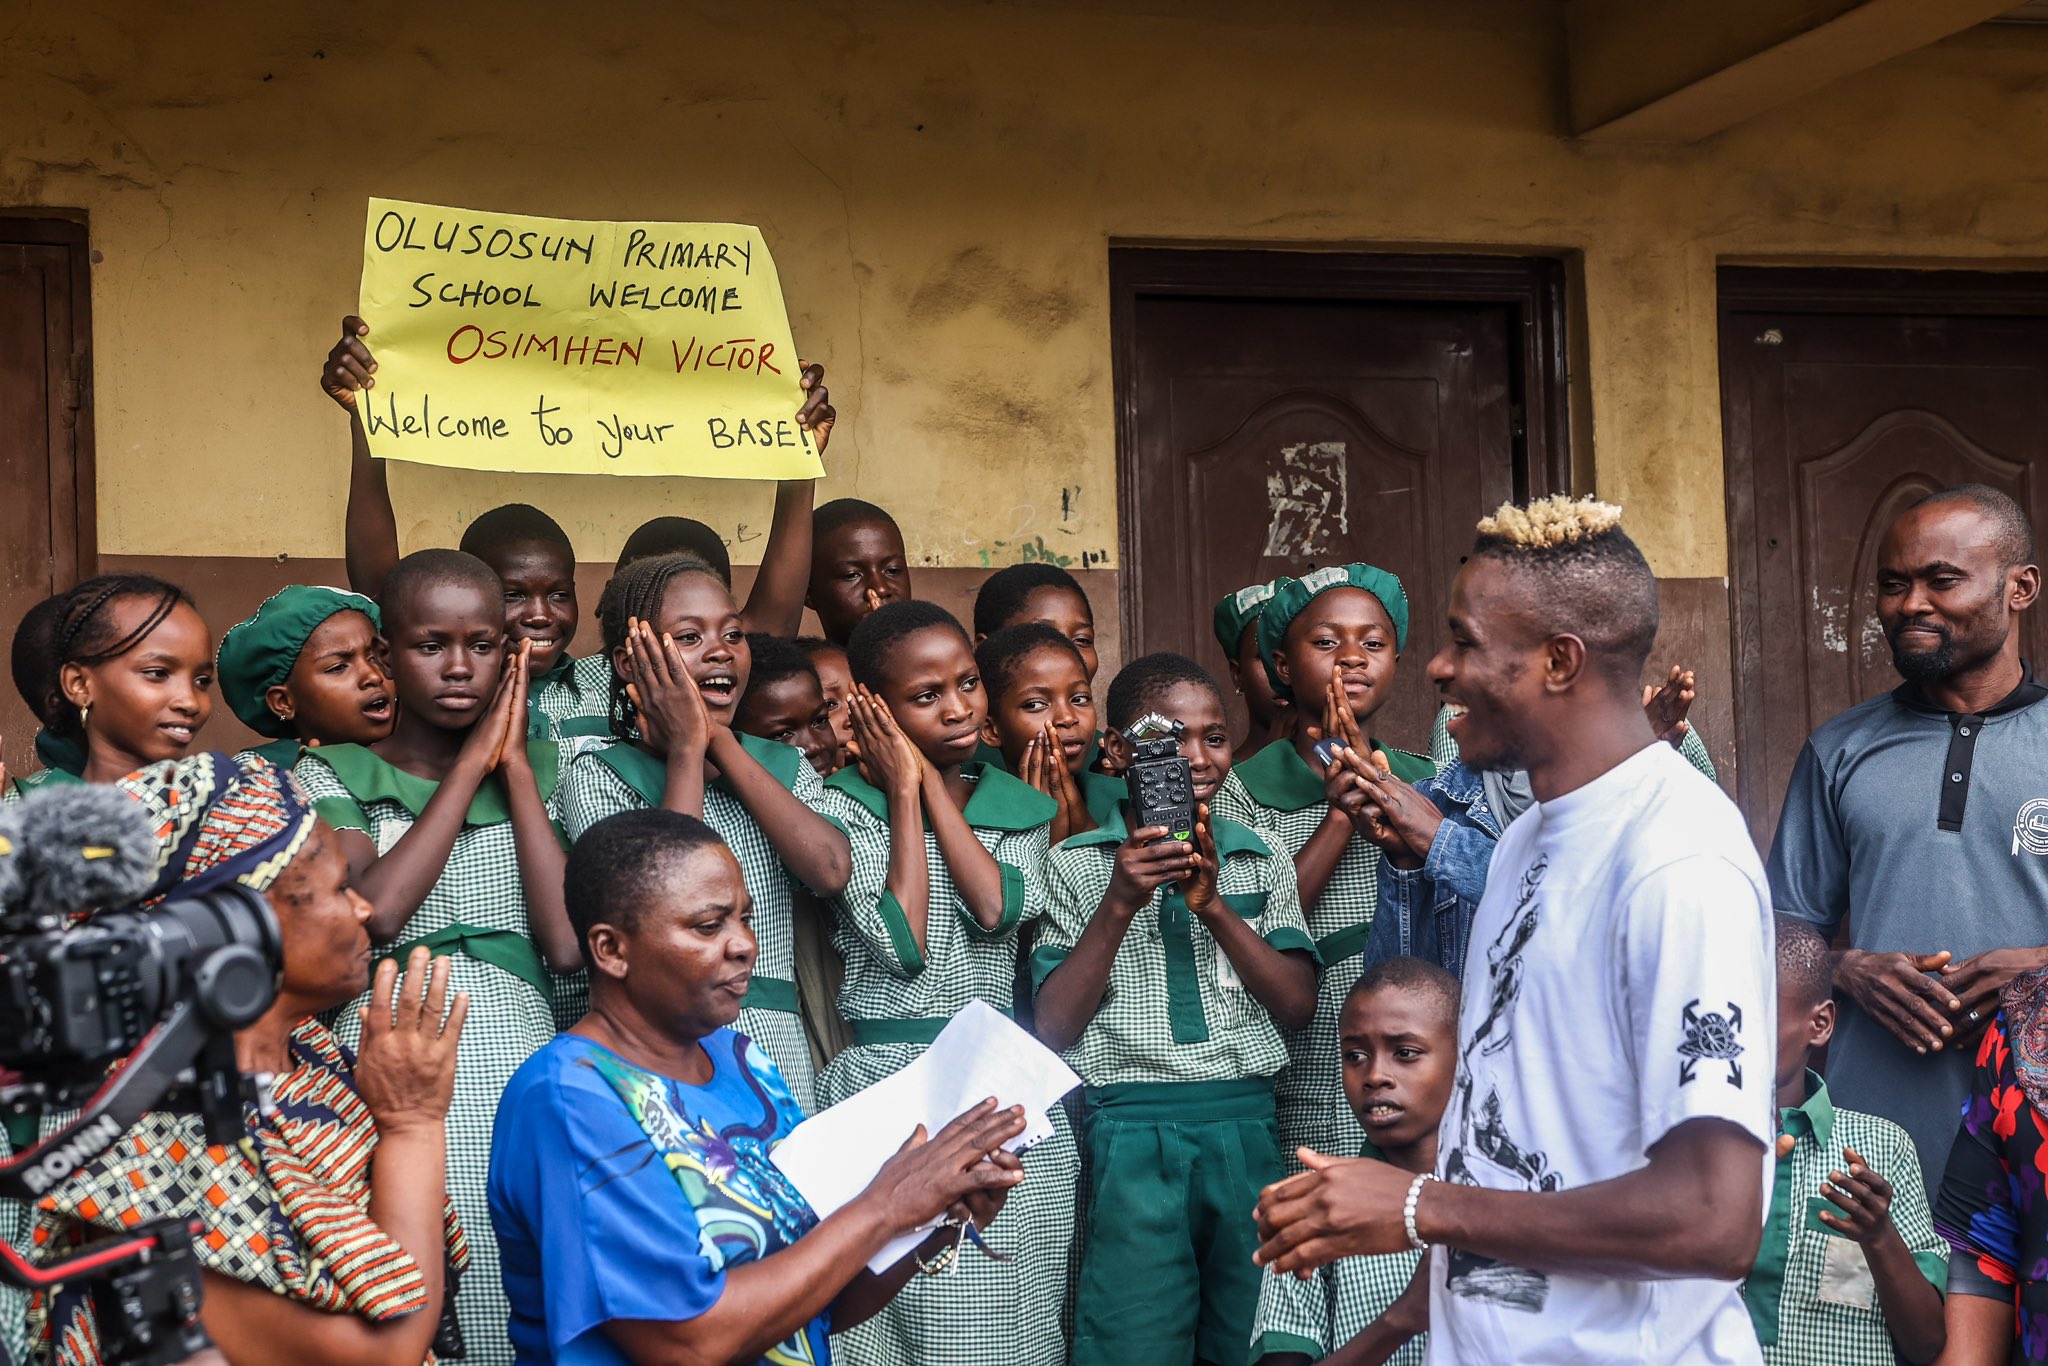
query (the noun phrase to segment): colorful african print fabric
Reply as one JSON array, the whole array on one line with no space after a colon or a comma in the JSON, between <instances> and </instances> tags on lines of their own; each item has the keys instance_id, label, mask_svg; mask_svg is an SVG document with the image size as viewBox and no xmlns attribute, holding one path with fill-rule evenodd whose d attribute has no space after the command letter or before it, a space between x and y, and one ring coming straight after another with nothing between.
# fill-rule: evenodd
<instances>
[{"instance_id":1,"label":"colorful african print fabric","mask_svg":"<svg viewBox=\"0 0 2048 1366\"><path fill-rule=\"evenodd\" d=\"M551 974L533 943L509 807L501 781L494 777L479 788L439 880L386 953L400 957L408 944L421 942L451 958L451 988L470 994L470 1023L460 1038L454 1095L447 1120L448 1192L469 1233L474 1270L463 1279L456 1305L471 1366L509 1366L512 1356L505 1326L508 1313L485 1197L491 1138L503 1087L522 1062L557 1033L551 998ZM411 828L436 785L391 766L362 746L338 745L308 751L295 770L328 823L367 835L381 856ZM590 742L529 742L529 753L543 803L559 822L558 769ZM335 1013L335 1030L346 1044L357 1038L356 1008L368 994Z\"/></svg>"},{"instance_id":2,"label":"colorful african print fabric","mask_svg":"<svg viewBox=\"0 0 2048 1366\"><path fill-rule=\"evenodd\" d=\"M769 1156L802 1116L771 1062L742 1035L723 1028L701 1041L712 1070L708 1081L695 1085L644 1070L578 1034L563 1035L527 1061L506 1089L505 1104L521 1121L500 1127L493 1150L489 1200L503 1250L505 1280L514 1306L510 1333L520 1361L541 1366L624 1366L628 1359L601 1331L612 1320L688 1321L713 1308L724 1290L728 1270L774 1255L816 1227L816 1216ZM823 1313L757 1358L761 1366L820 1366L831 1361Z\"/></svg>"},{"instance_id":3,"label":"colorful african print fabric","mask_svg":"<svg viewBox=\"0 0 2048 1366\"><path fill-rule=\"evenodd\" d=\"M1276 1085L1282 1155L1290 1172L1298 1170L1297 1148L1305 1146L1324 1153L1356 1152L1367 1139L1343 1095L1337 1024L1343 1001L1363 970L1363 953L1378 904L1381 850L1354 832L1316 902L1302 908L1321 962L1316 1015L1307 1029L1285 1035L1290 1058ZM1232 769L1212 804L1215 814L1274 837L1290 858L1297 857L1330 812L1323 779L1300 755L1291 741L1283 738ZM1394 774L1414 783L1434 772L1429 760L1374 742L1373 747L1386 751Z\"/></svg>"},{"instance_id":4,"label":"colorful african print fabric","mask_svg":"<svg viewBox=\"0 0 2048 1366\"><path fill-rule=\"evenodd\" d=\"M725 840L740 864L753 907L752 927L759 945L754 977L736 1027L767 1051L806 1115L817 1108L811 1051L798 1010L793 913L794 880L768 836L722 775L706 785L702 818ZM665 761L631 744L614 740L579 755L564 781L563 820L572 842L603 818L627 810L660 807L666 778ZM740 734L741 746L800 800L814 809L823 790L821 780L795 747ZM567 1030L588 1008L587 975L580 973L561 979L556 992L557 1025Z\"/></svg>"},{"instance_id":5,"label":"colorful african print fabric","mask_svg":"<svg viewBox=\"0 0 2048 1366\"><path fill-rule=\"evenodd\" d=\"M376 1122L353 1084L354 1056L316 1021L306 1020L290 1037L293 1070L274 1083L275 1120L249 1108L250 1139L233 1147L207 1145L197 1117L152 1113L105 1155L86 1166L39 1205L34 1240L46 1257L67 1253L83 1239L85 1227L116 1231L139 1223L190 1213L204 1220L196 1248L202 1268L336 1314L354 1314L377 1323L443 1306L427 1303L423 1274L411 1256L370 1218L370 1173L377 1144ZM96 1363L100 1359L96 1331L82 1291L67 1288L36 1309L36 1327L61 1363ZM451 1205L443 1211L448 1265L459 1274L470 1262L464 1231Z\"/></svg>"},{"instance_id":6,"label":"colorful african print fabric","mask_svg":"<svg viewBox=\"0 0 2048 1366\"><path fill-rule=\"evenodd\" d=\"M158 842L158 875L142 903L196 897L233 881L261 892L271 885L310 838L316 823L310 796L289 771L255 755L231 757L217 752L153 764L117 781L115 785L137 801L149 819Z\"/></svg>"},{"instance_id":7,"label":"colorful african print fabric","mask_svg":"<svg viewBox=\"0 0 2048 1366\"><path fill-rule=\"evenodd\" d=\"M2048 1363L2048 1110L2034 1098L2048 1094L2048 970L2019 975L2005 988L2002 1010L1986 1030L1978 1048L1960 1128L1939 1185L1933 1212L1935 1227L1952 1246L1947 1293L1981 1296L2010 1304L2017 1314L2010 1362Z\"/></svg>"},{"instance_id":8,"label":"colorful african print fabric","mask_svg":"<svg viewBox=\"0 0 2048 1366\"><path fill-rule=\"evenodd\" d=\"M855 1040L830 1063L818 1080L819 1102L828 1106L898 1071L919 1056L956 1012L974 999L1011 1011L1020 965L1019 929L1042 915L1052 799L1001 771L969 763L962 773L974 786L963 815L1003 872L1004 902L1000 928L986 931L961 901L935 835L924 835L929 891L924 944L920 949L903 911L886 887L890 844L886 797L848 768L828 779L818 809L848 833L854 867L848 887L834 901L839 918L834 937L847 966L839 1005ZM966 1248L947 1277L917 1277L875 1318L834 1338L834 1355L849 1366L989 1366L1064 1366L1079 1158L1065 1110L1053 1110L1054 1134L1024 1155L1026 1178L986 1237L991 1246L1015 1259L999 1263Z\"/></svg>"}]
</instances>

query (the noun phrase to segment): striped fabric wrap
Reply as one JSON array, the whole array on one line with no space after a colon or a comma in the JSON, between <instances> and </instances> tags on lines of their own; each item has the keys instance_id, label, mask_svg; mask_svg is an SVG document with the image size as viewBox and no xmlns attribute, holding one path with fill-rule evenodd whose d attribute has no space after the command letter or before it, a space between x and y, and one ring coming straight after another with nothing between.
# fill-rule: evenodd
<instances>
[{"instance_id":1,"label":"striped fabric wrap","mask_svg":"<svg viewBox=\"0 0 2048 1366\"><path fill-rule=\"evenodd\" d=\"M152 1112L107 1153L78 1173L39 1205L34 1244L52 1254L90 1240L92 1229L119 1230L185 1212L203 1218L197 1251L202 1268L286 1296L325 1312L354 1314L377 1323L441 1306L426 1303L425 1280L414 1258L371 1219L369 1175L378 1140L374 1120L353 1082L354 1057L324 1026L309 1018L291 1036L294 1069L274 1084L275 1122L249 1111L250 1138L235 1147L206 1146L197 1117ZM31 1333L54 1348L55 1361L90 1366L101 1359L96 1332L83 1297L66 1291L31 1308ZM448 1266L458 1275L469 1263L468 1245L451 1204L443 1209Z\"/></svg>"}]
</instances>

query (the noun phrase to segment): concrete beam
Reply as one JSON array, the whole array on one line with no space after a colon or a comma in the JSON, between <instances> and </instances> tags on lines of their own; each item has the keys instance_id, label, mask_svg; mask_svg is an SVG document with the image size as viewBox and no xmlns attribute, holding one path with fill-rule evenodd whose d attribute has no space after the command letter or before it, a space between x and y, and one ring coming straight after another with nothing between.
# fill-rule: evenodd
<instances>
[{"instance_id":1,"label":"concrete beam","mask_svg":"<svg viewBox=\"0 0 2048 1366\"><path fill-rule=\"evenodd\" d=\"M1596 141L1695 142L1841 78L1951 35L2011 8L2012 0L1730 0L1708 5L1692 0L1572 0L1567 16L1570 114L1573 134Z\"/></svg>"}]
</instances>

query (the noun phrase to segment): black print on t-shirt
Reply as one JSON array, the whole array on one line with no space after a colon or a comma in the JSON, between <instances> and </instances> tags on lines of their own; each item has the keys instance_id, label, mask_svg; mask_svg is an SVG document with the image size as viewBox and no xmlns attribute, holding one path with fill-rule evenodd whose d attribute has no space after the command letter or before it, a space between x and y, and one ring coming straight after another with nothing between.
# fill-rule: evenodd
<instances>
[{"instance_id":1,"label":"black print on t-shirt","mask_svg":"<svg viewBox=\"0 0 2048 1366\"><path fill-rule=\"evenodd\" d=\"M1696 1078L1698 1065L1704 1061L1722 1061L1727 1063L1729 1084L1739 1090L1742 1082L1741 1056L1745 1049L1739 1038L1743 1022L1742 1010L1735 1003L1728 1003L1728 1014L1698 1012L1699 998L1695 998L1682 1009L1682 1025L1684 1036L1678 1046L1680 1057L1680 1086L1688 1085Z\"/></svg>"},{"instance_id":2,"label":"black print on t-shirt","mask_svg":"<svg viewBox=\"0 0 2048 1366\"><path fill-rule=\"evenodd\" d=\"M1460 1184L1480 1186L1473 1164L1480 1161L1512 1175L1528 1190L1556 1191L1562 1184L1542 1151L1526 1147L1508 1130L1499 1093L1493 1087L1474 1109L1471 1064L1476 1057L1496 1055L1512 1041L1514 1016L1525 979L1523 953L1538 930L1542 914L1536 897L1548 863L1542 856L1523 875L1509 922L1486 950L1489 996L1485 1016L1465 1043L1452 1102L1458 1117L1455 1141L1445 1161L1446 1179ZM1550 1282L1543 1273L1456 1249L1447 1249L1447 1286L1454 1294L1532 1313L1544 1309Z\"/></svg>"}]
</instances>

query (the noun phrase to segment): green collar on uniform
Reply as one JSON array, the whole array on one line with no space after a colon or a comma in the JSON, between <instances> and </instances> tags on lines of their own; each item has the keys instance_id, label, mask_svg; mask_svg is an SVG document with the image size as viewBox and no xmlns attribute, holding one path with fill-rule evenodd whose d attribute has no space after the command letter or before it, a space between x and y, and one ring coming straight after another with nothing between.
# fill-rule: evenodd
<instances>
[{"instance_id":1,"label":"green collar on uniform","mask_svg":"<svg viewBox=\"0 0 2048 1366\"><path fill-rule=\"evenodd\" d=\"M294 766L306 748L298 738L273 740L255 747L248 751L280 767L288 769Z\"/></svg>"},{"instance_id":2,"label":"green collar on uniform","mask_svg":"<svg viewBox=\"0 0 2048 1366\"><path fill-rule=\"evenodd\" d=\"M1301 756L1289 738L1272 741L1251 758L1234 766L1241 783L1259 804L1278 810L1301 810L1326 801L1326 781ZM1375 739L1368 742L1371 748L1386 752L1392 772L1406 782L1417 782L1434 774L1434 766L1425 758L1383 744Z\"/></svg>"},{"instance_id":3,"label":"green collar on uniform","mask_svg":"<svg viewBox=\"0 0 2048 1366\"><path fill-rule=\"evenodd\" d=\"M1272 857L1273 850L1255 831L1226 817L1214 815L1212 811L1211 824L1219 859L1234 854L1248 854L1259 857ZM1099 818L1097 829L1071 836L1061 847L1120 846L1129 837L1125 806L1121 803Z\"/></svg>"},{"instance_id":4,"label":"green collar on uniform","mask_svg":"<svg viewBox=\"0 0 2048 1366\"><path fill-rule=\"evenodd\" d=\"M1789 1157L1775 1164L1773 1193L1758 1253L1741 1291L1761 1346L1775 1346L1779 1341L1784 1284L1792 1241L1797 1231L1793 1224L1795 1163ZM1800 1106L1780 1108L1782 1130L1800 1140L1814 1141L1825 1155L1832 1135L1835 1113L1824 1078L1810 1069L1806 1073L1808 1097ZM1808 1202L1798 1201L1804 1214Z\"/></svg>"},{"instance_id":5,"label":"green collar on uniform","mask_svg":"<svg viewBox=\"0 0 2048 1366\"><path fill-rule=\"evenodd\" d=\"M660 807L664 798L666 783L666 760L630 742L616 741L593 752L596 759L608 767L651 807ZM743 749L758 762L784 787L793 791L801 767L806 761L801 752L792 746L742 733L734 732ZM731 785L722 773L712 784L729 794L734 793Z\"/></svg>"},{"instance_id":6,"label":"green collar on uniform","mask_svg":"<svg viewBox=\"0 0 2048 1366\"><path fill-rule=\"evenodd\" d=\"M530 681L530 687L533 691L552 683L562 683L573 688L577 686L577 681L574 676L574 668L579 661L565 649L550 668L542 674L534 677Z\"/></svg>"},{"instance_id":7,"label":"green collar on uniform","mask_svg":"<svg viewBox=\"0 0 2048 1366\"><path fill-rule=\"evenodd\" d=\"M435 781L401 770L360 744L322 746L314 753L326 764L359 805L378 800L394 800L415 817L420 817L439 786ZM494 773L476 790L464 818L464 825L473 827L495 825L510 820L509 803L501 777ZM528 741L527 751L540 796L544 802L553 794L559 778L559 747L551 741Z\"/></svg>"},{"instance_id":8,"label":"green collar on uniform","mask_svg":"<svg viewBox=\"0 0 2048 1366\"><path fill-rule=\"evenodd\" d=\"M1057 815L1058 805L1052 798L998 768L970 760L961 771L973 786L963 812L969 826L985 829L1022 832L1047 824ZM825 785L840 791L879 818L888 820L888 797L859 776L857 766L849 765L827 779Z\"/></svg>"},{"instance_id":9,"label":"green collar on uniform","mask_svg":"<svg viewBox=\"0 0 2048 1366\"><path fill-rule=\"evenodd\" d=\"M85 747L80 741L57 736L45 729L37 731L33 743L35 752L45 768L63 771L75 777L82 775L87 759Z\"/></svg>"},{"instance_id":10,"label":"green collar on uniform","mask_svg":"<svg viewBox=\"0 0 2048 1366\"><path fill-rule=\"evenodd\" d=\"M60 768L52 767L28 774L16 776L13 780L17 791L26 792L45 787L57 787L75 785L85 785L85 781L77 775Z\"/></svg>"},{"instance_id":11,"label":"green collar on uniform","mask_svg":"<svg viewBox=\"0 0 2048 1366\"><path fill-rule=\"evenodd\" d=\"M1808 1097L1799 1107L1781 1109L1781 1121L1784 1131L1798 1138L1810 1136L1821 1149L1826 1150L1831 1142L1835 1113L1827 1083L1821 1075L1809 1068L1806 1072Z\"/></svg>"}]
</instances>

